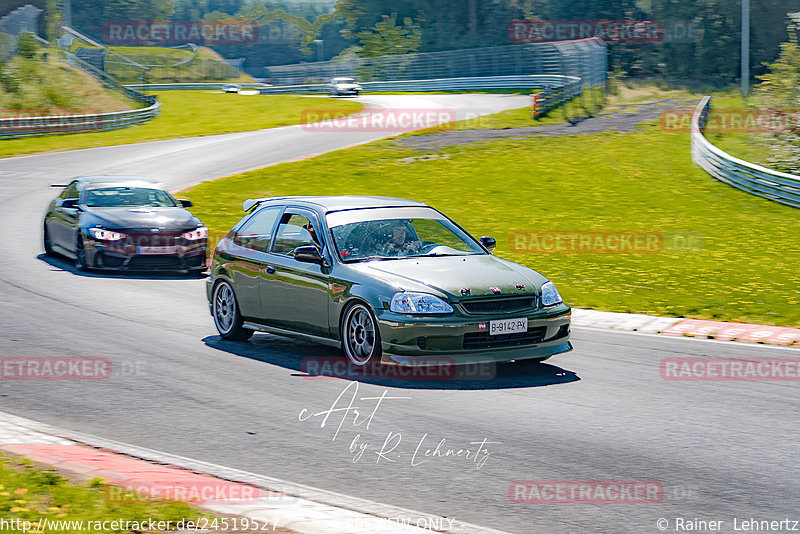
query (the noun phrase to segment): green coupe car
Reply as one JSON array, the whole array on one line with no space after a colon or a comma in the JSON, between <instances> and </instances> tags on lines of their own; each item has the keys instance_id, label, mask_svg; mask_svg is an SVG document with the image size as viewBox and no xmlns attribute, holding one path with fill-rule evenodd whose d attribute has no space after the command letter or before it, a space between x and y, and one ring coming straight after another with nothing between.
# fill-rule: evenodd
<instances>
[{"instance_id":1,"label":"green coupe car","mask_svg":"<svg viewBox=\"0 0 800 534\"><path fill-rule=\"evenodd\" d=\"M571 350L570 335L571 308L564 304L554 284L534 270L492 255L496 240L486 236L476 239L439 211L420 202L395 198L358 196L251 198L242 204L246 214L215 247L206 291L212 316L222 339L247 340L258 330L342 348L351 365L362 366L374 362L420 365L446 358L457 364L513 361L527 359L541 360Z\"/></svg>"}]
</instances>

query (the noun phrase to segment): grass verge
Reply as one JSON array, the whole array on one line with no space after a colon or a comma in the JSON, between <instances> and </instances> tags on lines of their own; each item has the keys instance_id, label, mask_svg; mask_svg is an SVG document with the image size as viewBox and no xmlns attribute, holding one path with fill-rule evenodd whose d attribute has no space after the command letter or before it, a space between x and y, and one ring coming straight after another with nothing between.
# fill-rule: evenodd
<instances>
[{"instance_id":1,"label":"grass verge","mask_svg":"<svg viewBox=\"0 0 800 534\"><path fill-rule=\"evenodd\" d=\"M257 130L301 123L305 120L302 114L308 110L356 113L365 107L358 102L290 96L253 95L247 96L205 91L167 91L158 93L158 98L162 103L161 114L156 118L142 125L104 132L0 140L0 158L49 151L80 149L185 137L190 137Z\"/></svg>"},{"instance_id":2,"label":"grass verge","mask_svg":"<svg viewBox=\"0 0 800 534\"><path fill-rule=\"evenodd\" d=\"M130 499L120 503L106 497L106 484L99 479L80 484L72 483L53 470L36 467L30 460L0 454L0 517L7 522L20 521L20 529L11 528L9 532L20 530L23 521L31 521L32 527L28 534L45 534L36 528L39 520L60 521L63 529L49 529L64 532L75 532L101 530L86 525L100 524L104 521L127 521L147 524L147 520L160 521L170 521L173 526L180 520L195 520L200 517L211 517L181 502L139 499ZM84 529L64 526L70 521L83 521ZM133 532L129 529L110 529L117 532Z\"/></svg>"},{"instance_id":3,"label":"grass verge","mask_svg":"<svg viewBox=\"0 0 800 534\"><path fill-rule=\"evenodd\" d=\"M633 133L608 132L594 135L508 139L450 147L426 157L389 139L205 183L181 193L195 203L194 213L214 230L226 230L242 216L241 201L247 197L302 194L363 194L405 197L427 202L454 218L474 235L494 235L498 241L497 255L537 269L556 282L565 300L572 305L604 310L794 326L800 326L800 275L798 271L800 232L796 210L750 195L714 180L691 162L688 133L666 133L654 122ZM604 235L638 232L656 233L664 238L661 251L643 254L613 253L550 253L531 247L532 239L523 242L527 249L519 251L511 233L555 233L567 231Z\"/></svg>"}]
</instances>

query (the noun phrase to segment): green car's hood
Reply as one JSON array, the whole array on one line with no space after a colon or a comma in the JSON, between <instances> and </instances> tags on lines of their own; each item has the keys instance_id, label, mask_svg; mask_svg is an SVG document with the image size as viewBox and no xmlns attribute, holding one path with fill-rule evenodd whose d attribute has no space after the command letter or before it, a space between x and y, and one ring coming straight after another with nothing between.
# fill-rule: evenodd
<instances>
[{"instance_id":1,"label":"green car's hood","mask_svg":"<svg viewBox=\"0 0 800 534\"><path fill-rule=\"evenodd\" d=\"M443 294L452 301L457 301L464 296L509 296L525 294L539 294L541 285L548 280L539 273L521 265L489 255L471 255L466 256L426 257L366 262L351 265L363 273L393 284L397 289L429 292L433 289ZM470 288L469 295L462 295L461 289ZM500 288L500 293L492 292L491 287ZM524 289L517 289L517 284L525 285Z\"/></svg>"}]
</instances>

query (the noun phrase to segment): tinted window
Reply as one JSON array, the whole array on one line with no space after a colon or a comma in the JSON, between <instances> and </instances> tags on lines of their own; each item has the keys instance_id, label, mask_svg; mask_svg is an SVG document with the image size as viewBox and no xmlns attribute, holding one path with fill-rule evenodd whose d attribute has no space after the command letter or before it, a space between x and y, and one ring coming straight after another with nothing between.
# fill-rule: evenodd
<instances>
[{"instance_id":1,"label":"tinted window","mask_svg":"<svg viewBox=\"0 0 800 534\"><path fill-rule=\"evenodd\" d=\"M269 208L260 210L244 223L244 224L237 232L233 239L236 244L244 247L263 252L268 252L270 245L274 226L280 212L280 208Z\"/></svg>"},{"instance_id":2,"label":"tinted window","mask_svg":"<svg viewBox=\"0 0 800 534\"><path fill-rule=\"evenodd\" d=\"M327 218L340 258L344 261L356 261L378 257L387 259L407 257L430 256L444 256L474 254L485 254L478 244L452 222L434 210L427 208L386 208L354 210L329 214Z\"/></svg>"},{"instance_id":3,"label":"tinted window","mask_svg":"<svg viewBox=\"0 0 800 534\"><path fill-rule=\"evenodd\" d=\"M122 187L112 187L91 189L86 192L86 197L85 204L90 207L175 207L177 204L166 191L159 189L120 186Z\"/></svg>"},{"instance_id":4,"label":"tinted window","mask_svg":"<svg viewBox=\"0 0 800 534\"><path fill-rule=\"evenodd\" d=\"M284 254L291 255L296 247L308 245L320 245L314 237L316 234L310 221L307 217L296 214L285 214L277 231L274 252Z\"/></svg>"}]
</instances>

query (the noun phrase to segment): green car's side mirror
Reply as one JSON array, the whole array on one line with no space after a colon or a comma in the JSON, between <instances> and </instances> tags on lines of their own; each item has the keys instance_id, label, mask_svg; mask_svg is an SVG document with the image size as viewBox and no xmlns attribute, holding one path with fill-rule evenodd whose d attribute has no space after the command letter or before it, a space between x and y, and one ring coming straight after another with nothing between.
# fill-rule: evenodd
<instances>
[{"instance_id":1,"label":"green car's side mirror","mask_svg":"<svg viewBox=\"0 0 800 534\"><path fill-rule=\"evenodd\" d=\"M313 245L306 245L295 248L293 252L293 258L297 261L308 263L313 263L323 265L324 263L324 259L317 247Z\"/></svg>"},{"instance_id":2,"label":"green car's side mirror","mask_svg":"<svg viewBox=\"0 0 800 534\"><path fill-rule=\"evenodd\" d=\"M492 237L486 236L482 236L480 239L480 244L490 252L493 252L496 247L496 240Z\"/></svg>"}]
</instances>

